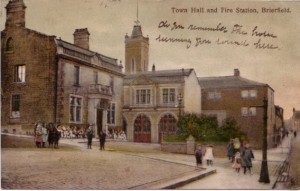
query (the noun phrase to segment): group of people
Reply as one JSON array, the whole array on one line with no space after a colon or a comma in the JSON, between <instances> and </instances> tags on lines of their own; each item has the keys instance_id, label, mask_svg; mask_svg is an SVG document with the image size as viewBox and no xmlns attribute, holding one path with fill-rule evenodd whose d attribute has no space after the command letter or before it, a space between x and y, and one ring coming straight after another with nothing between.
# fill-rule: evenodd
<instances>
[{"instance_id":1,"label":"group of people","mask_svg":"<svg viewBox=\"0 0 300 191\"><path fill-rule=\"evenodd\" d=\"M227 147L227 152L228 158L231 162L233 167L237 173L239 173L242 166L244 170L244 174L246 174L247 170L248 170L251 175L252 161L253 158L254 160L254 155L251 148L250 148L249 144L247 144L244 146L243 147L238 139L234 139L232 140L231 140Z\"/></svg>"},{"instance_id":2,"label":"group of people","mask_svg":"<svg viewBox=\"0 0 300 191\"><path fill-rule=\"evenodd\" d=\"M250 148L249 144L244 145L243 147L238 139L234 139L228 144L227 148L227 152L228 158L231 162L232 164L232 169L233 167L238 174L243 166L244 172L245 175L248 170L251 175L252 162L252 159L254 159L254 155L251 148ZM203 150L201 146L198 146L197 150L195 152L196 163L197 167L201 166L202 164L202 160L206 160L207 166L212 166L214 158L214 154L213 147L212 145L209 145Z\"/></svg>"},{"instance_id":3,"label":"group of people","mask_svg":"<svg viewBox=\"0 0 300 191\"><path fill-rule=\"evenodd\" d=\"M107 136L112 139L119 140L127 140L125 132L122 130L111 130L110 132L109 130Z\"/></svg>"},{"instance_id":4,"label":"group of people","mask_svg":"<svg viewBox=\"0 0 300 191\"><path fill-rule=\"evenodd\" d=\"M48 124L41 121L37 121L34 125L34 137L35 143L37 148L45 148L46 142L48 142L50 148L50 146L58 148L58 142L61 136L60 132L59 132L54 124L50 122Z\"/></svg>"},{"instance_id":5,"label":"group of people","mask_svg":"<svg viewBox=\"0 0 300 191\"><path fill-rule=\"evenodd\" d=\"M94 136L94 132L92 127L90 126L88 129L86 134L88 142L87 140L87 147L88 149L92 149L92 140ZM101 131L100 130L99 136L100 148L101 152L102 150L106 150L105 149L106 136L107 136L105 132Z\"/></svg>"}]
</instances>

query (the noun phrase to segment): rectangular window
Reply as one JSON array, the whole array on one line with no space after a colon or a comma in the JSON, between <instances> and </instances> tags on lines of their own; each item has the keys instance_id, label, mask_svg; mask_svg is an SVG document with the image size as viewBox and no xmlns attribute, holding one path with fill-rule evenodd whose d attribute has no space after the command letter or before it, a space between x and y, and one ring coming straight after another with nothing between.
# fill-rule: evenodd
<instances>
[{"instance_id":1,"label":"rectangular window","mask_svg":"<svg viewBox=\"0 0 300 191\"><path fill-rule=\"evenodd\" d=\"M74 122L78 123L81 122L81 118L82 102L82 98L80 97L74 96L70 96L70 122Z\"/></svg>"},{"instance_id":2,"label":"rectangular window","mask_svg":"<svg viewBox=\"0 0 300 191\"><path fill-rule=\"evenodd\" d=\"M249 110L249 116L256 116L256 107L250 107Z\"/></svg>"},{"instance_id":3,"label":"rectangular window","mask_svg":"<svg viewBox=\"0 0 300 191\"><path fill-rule=\"evenodd\" d=\"M248 94L249 93L248 90L242 90L241 93L241 97L244 98L248 98L249 97Z\"/></svg>"},{"instance_id":4,"label":"rectangular window","mask_svg":"<svg viewBox=\"0 0 300 191\"><path fill-rule=\"evenodd\" d=\"M221 99L221 92L208 92L207 99L216 100L217 99Z\"/></svg>"},{"instance_id":5,"label":"rectangular window","mask_svg":"<svg viewBox=\"0 0 300 191\"><path fill-rule=\"evenodd\" d=\"M11 106L11 113L12 111L11 115L13 118L17 118L20 117L20 95L12 95Z\"/></svg>"},{"instance_id":6,"label":"rectangular window","mask_svg":"<svg viewBox=\"0 0 300 191\"><path fill-rule=\"evenodd\" d=\"M150 104L151 96L150 89L139 89L141 90L136 90L136 104Z\"/></svg>"},{"instance_id":7,"label":"rectangular window","mask_svg":"<svg viewBox=\"0 0 300 191\"><path fill-rule=\"evenodd\" d=\"M107 111L107 123L110 124L115 124L115 112L116 114L115 109L115 103L111 103Z\"/></svg>"},{"instance_id":8,"label":"rectangular window","mask_svg":"<svg viewBox=\"0 0 300 191\"><path fill-rule=\"evenodd\" d=\"M242 107L241 110L241 115L244 116L256 116L256 107L249 107L251 108L246 107Z\"/></svg>"},{"instance_id":9,"label":"rectangular window","mask_svg":"<svg viewBox=\"0 0 300 191\"><path fill-rule=\"evenodd\" d=\"M249 93L251 98L256 98L257 96L257 90L250 90L250 92Z\"/></svg>"},{"instance_id":10,"label":"rectangular window","mask_svg":"<svg viewBox=\"0 0 300 191\"><path fill-rule=\"evenodd\" d=\"M241 97L244 98L256 98L257 96L257 90L242 90L241 93Z\"/></svg>"},{"instance_id":11,"label":"rectangular window","mask_svg":"<svg viewBox=\"0 0 300 191\"><path fill-rule=\"evenodd\" d=\"M164 88L162 91L162 100L164 104L173 103L175 103L175 88Z\"/></svg>"},{"instance_id":12,"label":"rectangular window","mask_svg":"<svg viewBox=\"0 0 300 191\"><path fill-rule=\"evenodd\" d=\"M15 67L15 82L25 82L25 75L26 69L25 65L18 65L16 66Z\"/></svg>"},{"instance_id":13,"label":"rectangular window","mask_svg":"<svg viewBox=\"0 0 300 191\"><path fill-rule=\"evenodd\" d=\"M79 66L74 66L74 86L79 86L79 80L80 70Z\"/></svg>"}]
</instances>

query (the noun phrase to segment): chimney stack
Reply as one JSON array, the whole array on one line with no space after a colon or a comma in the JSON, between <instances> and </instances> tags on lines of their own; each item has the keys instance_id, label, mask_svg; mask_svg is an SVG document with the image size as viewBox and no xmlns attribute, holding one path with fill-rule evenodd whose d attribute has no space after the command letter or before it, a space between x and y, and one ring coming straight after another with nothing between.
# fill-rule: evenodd
<instances>
[{"instance_id":1,"label":"chimney stack","mask_svg":"<svg viewBox=\"0 0 300 191\"><path fill-rule=\"evenodd\" d=\"M25 27L25 11L26 7L23 1L24 0L10 0L5 8L6 8L6 21L5 26L8 27Z\"/></svg>"},{"instance_id":2,"label":"chimney stack","mask_svg":"<svg viewBox=\"0 0 300 191\"><path fill-rule=\"evenodd\" d=\"M239 69L234 69L234 76L240 76L240 72Z\"/></svg>"},{"instance_id":3,"label":"chimney stack","mask_svg":"<svg viewBox=\"0 0 300 191\"><path fill-rule=\"evenodd\" d=\"M78 46L85 49L89 49L89 37L90 33L89 33L87 28L82 28L84 29L76 29L73 35L74 35L74 45Z\"/></svg>"}]
</instances>

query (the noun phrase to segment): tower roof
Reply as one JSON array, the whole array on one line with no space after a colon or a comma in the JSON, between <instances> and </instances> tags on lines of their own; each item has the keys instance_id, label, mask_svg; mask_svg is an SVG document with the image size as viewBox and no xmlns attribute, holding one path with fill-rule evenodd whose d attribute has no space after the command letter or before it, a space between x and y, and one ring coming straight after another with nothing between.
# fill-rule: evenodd
<instances>
[{"instance_id":1,"label":"tower roof","mask_svg":"<svg viewBox=\"0 0 300 191\"><path fill-rule=\"evenodd\" d=\"M134 25L132 32L132 33L131 37L134 38L139 37L143 37L141 26L142 25Z\"/></svg>"}]
</instances>

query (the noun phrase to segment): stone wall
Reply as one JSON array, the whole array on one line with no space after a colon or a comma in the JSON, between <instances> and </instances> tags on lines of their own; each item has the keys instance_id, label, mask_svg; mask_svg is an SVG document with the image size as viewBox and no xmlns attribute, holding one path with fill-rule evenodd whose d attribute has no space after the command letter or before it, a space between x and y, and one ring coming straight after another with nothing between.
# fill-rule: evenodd
<instances>
[{"instance_id":1,"label":"stone wall","mask_svg":"<svg viewBox=\"0 0 300 191\"><path fill-rule=\"evenodd\" d=\"M188 154L187 151L187 146L186 142L179 143L179 142L177 143L162 143L161 146L161 151L173 153L184 154ZM223 158L227 157L227 152L226 145L214 145L213 148L214 156L219 158ZM203 151L204 152L207 145L203 145L196 143L195 144L195 148L198 148L196 147L201 146Z\"/></svg>"}]
</instances>

